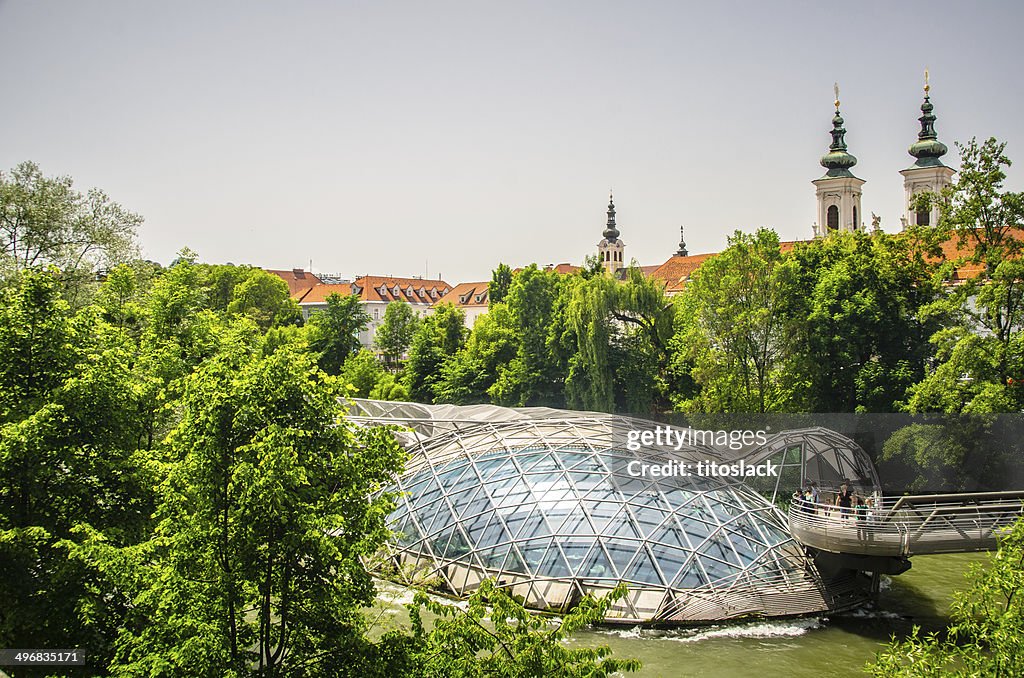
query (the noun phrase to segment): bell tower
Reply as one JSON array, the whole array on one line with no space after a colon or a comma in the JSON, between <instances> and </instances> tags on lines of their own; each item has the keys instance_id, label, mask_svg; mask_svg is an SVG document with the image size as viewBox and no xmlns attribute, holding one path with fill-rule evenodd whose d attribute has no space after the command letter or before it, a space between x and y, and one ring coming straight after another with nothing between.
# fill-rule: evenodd
<instances>
[{"instance_id":1,"label":"bell tower","mask_svg":"<svg viewBox=\"0 0 1024 678\"><path fill-rule=\"evenodd\" d=\"M922 115L919 119L921 126L917 141L907 150L916 160L912 166L899 172L904 177L905 199L905 213L902 219L904 229L913 226L937 226L940 212L936 203L922 209L917 209L917 196L924 192L938 194L951 183L955 171L942 163L941 158L948 150L945 144L938 141L934 125L936 118L930 98L929 73L925 69L924 101L921 106Z\"/></svg>"},{"instance_id":2,"label":"bell tower","mask_svg":"<svg viewBox=\"0 0 1024 678\"><path fill-rule=\"evenodd\" d=\"M857 164L857 158L848 152L845 137L844 120L840 113L839 86L835 84L835 114L833 118L832 141L829 147L829 152L822 157L820 163L827 170L824 176L812 182L815 186L818 210L818 220L814 226L814 237L822 237L833 231L841 230L848 231L863 230L861 203L862 187L865 181L852 174L849 169Z\"/></svg>"},{"instance_id":3,"label":"bell tower","mask_svg":"<svg viewBox=\"0 0 1024 678\"><path fill-rule=\"evenodd\" d=\"M624 268L624 242L619 239L620 233L616 226L616 216L613 198L610 192L607 217L606 227L602 234L603 238L598 244L598 254L600 262L607 272L613 275L620 269Z\"/></svg>"}]
</instances>

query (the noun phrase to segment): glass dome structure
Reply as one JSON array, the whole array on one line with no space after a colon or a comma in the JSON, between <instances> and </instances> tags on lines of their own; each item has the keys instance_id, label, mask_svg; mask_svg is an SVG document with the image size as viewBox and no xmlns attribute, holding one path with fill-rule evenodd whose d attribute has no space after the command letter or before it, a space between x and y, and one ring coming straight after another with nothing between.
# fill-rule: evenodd
<instances>
[{"instance_id":1,"label":"glass dome structure","mask_svg":"<svg viewBox=\"0 0 1024 678\"><path fill-rule=\"evenodd\" d=\"M353 400L350 418L365 425L400 424L399 439L410 452L409 462L390 490L398 495L390 521L394 534L385 554L399 577L411 581L431 580L436 587L455 596L466 596L488 577L522 598L529 608L552 611L565 611L587 593L601 594L625 581L629 592L610 612L607 620L628 623L679 623L718 620L750 615L781 616L819 612L849 604L850 582L827 581L788 530L786 517L771 500L779 493L781 478L758 490L739 481L698 475L657 477L637 475L637 460L653 465L679 459L730 461L712 447L695 446L669 451L647 448L631 451L625 443L629 431L654 427L655 423L611 415L532 408L511 409L492 406L440 406ZM742 453L745 460L779 459L785 472L787 456L802 445L797 431ZM819 430L804 434L820 456L827 447Z\"/></svg>"}]
</instances>

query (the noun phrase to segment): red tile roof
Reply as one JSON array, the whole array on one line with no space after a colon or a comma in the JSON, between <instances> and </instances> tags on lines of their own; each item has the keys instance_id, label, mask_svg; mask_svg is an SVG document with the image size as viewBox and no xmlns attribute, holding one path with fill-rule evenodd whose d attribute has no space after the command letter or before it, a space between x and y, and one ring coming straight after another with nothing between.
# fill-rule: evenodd
<instances>
[{"instance_id":1,"label":"red tile roof","mask_svg":"<svg viewBox=\"0 0 1024 678\"><path fill-rule=\"evenodd\" d=\"M311 288L301 297L296 300L300 303L324 303L330 294L337 294L343 296L347 296L351 294L351 284L325 284L321 283Z\"/></svg>"},{"instance_id":2,"label":"red tile roof","mask_svg":"<svg viewBox=\"0 0 1024 678\"><path fill-rule=\"evenodd\" d=\"M400 300L415 304L433 304L445 294L451 290L451 286L443 280L426 280L419 278L412 278L381 276L363 276L357 278L351 285L352 293L358 295L361 301L391 302Z\"/></svg>"},{"instance_id":3,"label":"red tile roof","mask_svg":"<svg viewBox=\"0 0 1024 678\"><path fill-rule=\"evenodd\" d=\"M321 280L311 272L307 272L302 269L281 270L267 269L262 269L266 272L277 276L284 280L288 286L291 298L297 300L305 295L310 289L316 285L321 284Z\"/></svg>"},{"instance_id":4,"label":"red tile roof","mask_svg":"<svg viewBox=\"0 0 1024 678\"><path fill-rule=\"evenodd\" d=\"M948 261L964 260L956 269L951 282L955 283L975 278L985 272L986 267L984 262L974 262L970 260L973 256L977 243L973 237L965 237L962 244L959 236L954 234L951 238L943 242L941 246L943 258ZM1004 235L1020 242L1024 242L1024 229L1010 227Z\"/></svg>"},{"instance_id":5,"label":"red tile roof","mask_svg":"<svg viewBox=\"0 0 1024 678\"><path fill-rule=\"evenodd\" d=\"M437 304L450 303L457 307L463 308L470 307L488 307L488 292L489 282L468 282L458 284L440 299L436 302Z\"/></svg>"},{"instance_id":6,"label":"red tile roof","mask_svg":"<svg viewBox=\"0 0 1024 678\"><path fill-rule=\"evenodd\" d=\"M649 275L650 277L664 282L666 293L672 294L681 291L693 273L704 262L718 253L707 253L703 254L684 256L673 256Z\"/></svg>"}]
</instances>

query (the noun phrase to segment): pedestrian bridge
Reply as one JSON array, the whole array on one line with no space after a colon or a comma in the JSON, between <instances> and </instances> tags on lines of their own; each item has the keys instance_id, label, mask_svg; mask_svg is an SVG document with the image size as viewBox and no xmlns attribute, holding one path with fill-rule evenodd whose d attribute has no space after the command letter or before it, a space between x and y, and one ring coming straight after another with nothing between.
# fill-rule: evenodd
<instances>
[{"instance_id":1,"label":"pedestrian bridge","mask_svg":"<svg viewBox=\"0 0 1024 678\"><path fill-rule=\"evenodd\" d=\"M789 525L794 538L805 545L819 550L842 554L906 557L914 555L980 551L996 549L1000 529L1009 526L1024 515L1024 489L1015 491L907 496L884 498L875 507L866 509L847 509L845 514L837 507L794 499L789 508Z\"/></svg>"}]
</instances>

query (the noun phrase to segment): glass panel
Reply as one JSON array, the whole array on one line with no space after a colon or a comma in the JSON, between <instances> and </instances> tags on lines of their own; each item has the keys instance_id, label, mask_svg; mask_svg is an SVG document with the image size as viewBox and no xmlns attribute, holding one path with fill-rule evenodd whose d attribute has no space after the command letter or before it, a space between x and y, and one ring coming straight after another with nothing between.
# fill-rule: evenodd
<instances>
[{"instance_id":1,"label":"glass panel","mask_svg":"<svg viewBox=\"0 0 1024 678\"><path fill-rule=\"evenodd\" d=\"M588 559L588 555L593 545L593 540L569 539L571 540L556 540L564 555L572 573L578 573L580 568Z\"/></svg>"},{"instance_id":2,"label":"glass panel","mask_svg":"<svg viewBox=\"0 0 1024 678\"><path fill-rule=\"evenodd\" d=\"M672 522L657 530L650 537L651 541L685 549L690 549L689 545L685 541L682 531Z\"/></svg>"},{"instance_id":3,"label":"glass panel","mask_svg":"<svg viewBox=\"0 0 1024 678\"><path fill-rule=\"evenodd\" d=\"M559 472L561 469L557 463L552 459L550 454L542 454L532 463L525 470L526 473L537 474L549 474Z\"/></svg>"},{"instance_id":4,"label":"glass panel","mask_svg":"<svg viewBox=\"0 0 1024 678\"><path fill-rule=\"evenodd\" d=\"M486 528L478 537L474 534L475 541L479 547L488 547L512 540L500 521L496 516L494 520L490 521Z\"/></svg>"},{"instance_id":5,"label":"glass panel","mask_svg":"<svg viewBox=\"0 0 1024 678\"><path fill-rule=\"evenodd\" d=\"M690 560L692 555L689 551L681 549L652 546L651 549L657 564L660 568L663 575L667 581L672 581L676 574L685 563Z\"/></svg>"},{"instance_id":6,"label":"glass panel","mask_svg":"<svg viewBox=\"0 0 1024 678\"><path fill-rule=\"evenodd\" d=\"M549 536L550 532L542 516L538 513L532 513L524 522L521 529L516 534L516 538L520 540L538 537Z\"/></svg>"},{"instance_id":7,"label":"glass panel","mask_svg":"<svg viewBox=\"0 0 1024 678\"><path fill-rule=\"evenodd\" d=\"M530 572L536 574L540 565L543 561L545 553L551 541L550 539L543 539L526 542L519 544L519 549L522 554Z\"/></svg>"},{"instance_id":8,"label":"glass panel","mask_svg":"<svg viewBox=\"0 0 1024 678\"><path fill-rule=\"evenodd\" d=\"M506 544L507 545L481 550L477 555L480 566L490 570L501 570L505 560L510 550L510 545Z\"/></svg>"},{"instance_id":9,"label":"glass panel","mask_svg":"<svg viewBox=\"0 0 1024 678\"><path fill-rule=\"evenodd\" d=\"M633 507L631 511L635 519L637 524L644 536L652 534L665 518L665 514L661 511L653 508L637 508Z\"/></svg>"},{"instance_id":10,"label":"glass panel","mask_svg":"<svg viewBox=\"0 0 1024 678\"><path fill-rule=\"evenodd\" d=\"M623 537L635 539L641 537L633 521L624 513L619 513L615 520L609 523L604 530L604 534L617 537Z\"/></svg>"},{"instance_id":11,"label":"glass panel","mask_svg":"<svg viewBox=\"0 0 1024 678\"><path fill-rule=\"evenodd\" d=\"M616 574L603 550L597 545L593 549L578 570L578 577L586 579L606 579L615 578Z\"/></svg>"},{"instance_id":12,"label":"glass panel","mask_svg":"<svg viewBox=\"0 0 1024 678\"><path fill-rule=\"evenodd\" d=\"M555 454L564 468L568 469L578 465L591 464L592 457L590 454L579 452L573 452L562 450L558 450ZM594 470L592 469L580 469L583 470Z\"/></svg>"},{"instance_id":13,"label":"glass panel","mask_svg":"<svg viewBox=\"0 0 1024 678\"><path fill-rule=\"evenodd\" d=\"M425 535L429 535L440 530L454 522L450 510L442 502L436 504L432 507L428 507L425 511L417 511L417 515L421 528Z\"/></svg>"},{"instance_id":14,"label":"glass panel","mask_svg":"<svg viewBox=\"0 0 1024 678\"><path fill-rule=\"evenodd\" d=\"M442 556L448 559L455 560L467 555L470 551L470 546L466 539L463 535L460 530L456 529L452 535L450 540L443 552Z\"/></svg>"},{"instance_id":15,"label":"glass panel","mask_svg":"<svg viewBox=\"0 0 1024 678\"><path fill-rule=\"evenodd\" d=\"M571 573L557 545L553 545L546 553L543 561L536 570L537 576L554 577L569 577Z\"/></svg>"},{"instance_id":16,"label":"glass panel","mask_svg":"<svg viewBox=\"0 0 1024 678\"><path fill-rule=\"evenodd\" d=\"M513 513L502 515L509 533L514 539L518 536L527 520L531 515L531 511L528 509L524 510L519 510Z\"/></svg>"},{"instance_id":17,"label":"glass panel","mask_svg":"<svg viewBox=\"0 0 1024 678\"><path fill-rule=\"evenodd\" d=\"M524 574L528 573L526 567L521 557L513 547L513 549L505 563L503 570L506 572Z\"/></svg>"},{"instance_id":18,"label":"glass panel","mask_svg":"<svg viewBox=\"0 0 1024 678\"><path fill-rule=\"evenodd\" d=\"M678 575L673 582L673 587L683 589L691 589L698 588L707 584L707 580L703 573L695 562L690 562Z\"/></svg>"},{"instance_id":19,"label":"glass panel","mask_svg":"<svg viewBox=\"0 0 1024 678\"><path fill-rule=\"evenodd\" d=\"M582 511L578 510L568 515L562 525L556 529L558 533L571 536L588 534L592 535L596 532L587 517Z\"/></svg>"},{"instance_id":20,"label":"glass panel","mask_svg":"<svg viewBox=\"0 0 1024 678\"><path fill-rule=\"evenodd\" d=\"M438 473L437 480L442 487L449 488L453 487L458 479L468 468L467 462L462 461L452 468L446 468L442 471Z\"/></svg>"},{"instance_id":21,"label":"glass panel","mask_svg":"<svg viewBox=\"0 0 1024 678\"><path fill-rule=\"evenodd\" d=\"M737 558L730 547L722 541L726 538L724 534L719 533L709 540L699 549L699 553L708 555L717 559L730 563L737 562Z\"/></svg>"},{"instance_id":22,"label":"glass panel","mask_svg":"<svg viewBox=\"0 0 1024 678\"><path fill-rule=\"evenodd\" d=\"M618 504L606 501L596 501L584 500L581 504L584 510L591 519L595 529L599 533L604 533L609 523L609 522L629 519L619 515L620 508Z\"/></svg>"},{"instance_id":23,"label":"glass panel","mask_svg":"<svg viewBox=\"0 0 1024 678\"><path fill-rule=\"evenodd\" d=\"M632 565L626 570L625 579L631 581L636 581L648 584L664 585L658 572L646 549L641 548L637 556Z\"/></svg>"},{"instance_id":24,"label":"glass panel","mask_svg":"<svg viewBox=\"0 0 1024 678\"><path fill-rule=\"evenodd\" d=\"M602 541L611 560L614 565L616 570L620 575L626 571L630 562L635 555L639 546L639 542L631 542L623 540L614 540L608 539Z\"/></svg>"}]
</instances>

